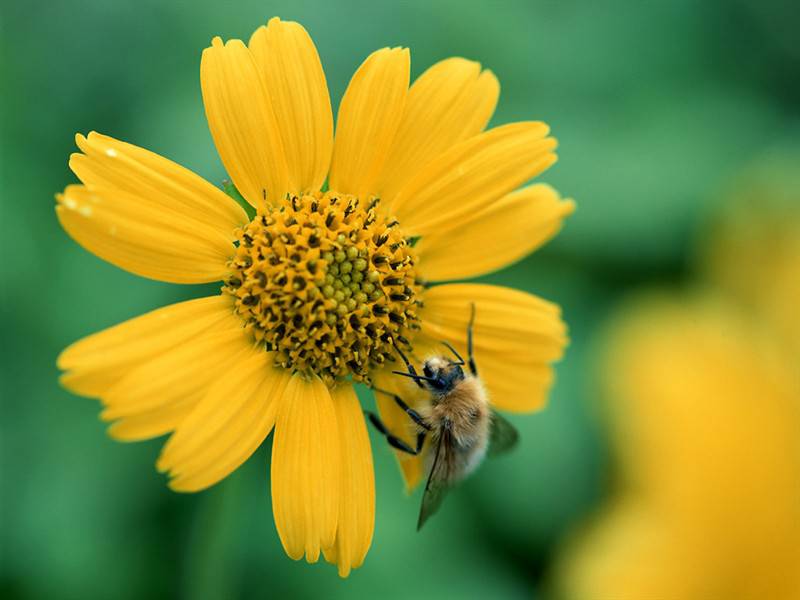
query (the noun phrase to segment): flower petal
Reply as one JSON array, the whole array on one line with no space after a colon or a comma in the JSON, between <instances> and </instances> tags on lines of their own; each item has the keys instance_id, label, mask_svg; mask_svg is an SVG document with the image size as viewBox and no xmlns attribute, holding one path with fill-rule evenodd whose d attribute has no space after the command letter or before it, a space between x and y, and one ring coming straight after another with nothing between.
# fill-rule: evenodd
<instances>
[{"instance_id":1,"label":"flower petal","mask_svg":"<svg viewBox=\"0 0 800 600\"><path fill-rule=\"evenodd\" d=\"M481 132L488 122L495 108L499 94L499 83L493 73L487 70L482 72L479 63L460 58L450 58L433 65L418 78L410 88L405 110L378 188L382 200L390 202L405 183L428 162L455 144Z\"/></svg>"},{"instance_id":2,"label":"flower petal","mask_svg":"<svg viewBox=\"0 0 800 600\"><path fill-rule=\"evenodd\" d=\"M227 264L235 249L229 233L209 226L187 214L182 214L150 198L103 187L70 185L57 198L56 212L61 225L79 245L108 262L135 274L152 279L174 283L203 283L224 279L229 272Z\"/></svg>"},{"instance_id":3,"label":"flower petal","mask_svg":"<svg viewBox=\"0 0 800 600\"><path fill-rule=\"evenodd\" d=\"M368 433L359 401L352 386L343 384L336 387L331 393L337 420L340 455L340 491L338 524L335 544L330 548L323 548L326 560L337 565L340 577L347 577L351 569L361 566L371 544L374 528L375 506L375 492L372 456Z\"/></svg>"},{"instance_id":4,"label":"flower petal","mask_svg":"<svg viewBox=\"0 0 800 600\"><path fill-rule=\"evenodd\" d=\"M196 405L198 400L197 396L191 395L173 403L167 403L156 408L140 412L132 412L123 416L109 427L107 431L108 435L117 441L140 441L162 436L171 432L188 416ZM103 411L101 418L108 420Z\"/></svg>"},{"instance_id":5,"label":"flower petal","mask_svg":"<svg viewBox=\"0 0 800 600\"><path fill-rule=\"evenodd\" d=\"M546 137L549 128L541 122L519 122L495 128L461 142L429 163L408 182L404 185L391 205L391 209L402 224L405 232L412 235L424 235L443 232L459 227L476 212L540 173L555 162L556 139Z\"/></svg>"},{"instance_id":6,"label":"flower petal","mask_svg":"<svg viewBox=\"0 0 800 600\"><path fill-rule=\"evenodd\" d=\"M330 189L365 197L377 191L375 186L388 156L402 117L408 91L410 64L410 55L408 49L396 48L384 48L371 54L358 69L351 80L339 107L335 142L330 177Z\"/></svg>"},{"instance_id":7,"label":"flower petal","mask_svg":"<svg viewBox=\"0 0 800 600\"><path fill-rule=\"evenodd\" d=\"M315 376L308 382L299 375L293 375L279 404L271 465L271 485L274 520L284 549L291 558L298 560L305 554L307 561L312 563L318 560L321 548L334 546L339 512L340 484L340 454L336 415L328 388Z\"/></svg>"},{"instance_id":8,"label":"flower petal","mask_svg":"<svg viewBox=\"0 0 800 600\"><path fill-rule=\"evenodd\" d=\"M266 90L253 55L240 40L231 40L223 45L222 40L217 36L203 52L201 62L201 86L207 121L218 152L227 172L243 197L256 208L263 203L265 198L270 201L283 198L288 190L288 173L280 130L270 97Z\"/></svg>"},{"instance_id":9,"label":"flower petal","mask_svg":"<svg viewBox=\"0 0 800 600\"><path fill-rule=\"evenodd\" d=\"M536 184L511 193L478 212L467 222L456 229L440 235L433 234L422 239L417 247L420 260L420 270L426 279L436 281L476 277L504 267L522 258L542 245L559 231L564 218L574 211L574 201L568 200L562 201L556 191L546 184Z\"/></svg>"},{"instance_id":10,"label":"flower petal","mask_svg":"<svg viewBox=\"0 0 800 600\"><path fill-rule=\"evenodd\" d=\"M248 221L247 213L237 203L221 190L187 169L163 157L144 149L92 131L88 136L76 135L76 142L83 153L73 153L68 165L84 184L117 191L148 200L152 203L217 230L231 241L235 239L234 230Z\"/></svg>"},{"instance_id":11,"label":"flower petal","mask_svg":"<svg viewBox=\"0 0 800 600\"><path fill-rule=\"evenodd\" d=\"M202 334L241 328L241 321L233 315L231 297L218 295L179 303L158 309L82 339L65 349L57 359L58 368L65 371L60 380L61 384L71 391L84 396L100 397L134 368L185 343L189 343Z\"/></svg>"},{"instance_id":12,"label":"flower petal","mask_svg":"<svg viewBox=\"0 0 800 600\"><path fill-rule=\"evenodd\" d=\"M560 358L567 343L566 326L561 320L558 306L521 291L484 284L449 284L432 288L425 293L424 308L421 313L423 335L431 342L448 341L466 357L466 331L470 316L471 304L475 303L474 353L479 375L485 382L493 405L504 410L523 412L537 410L543 406L553 379L553 373L550 364Z\"/></svg>"},{"instance_id":13,"label":"flower petal","mask_svg":"<svg viewBox=\"0 0 800 600\"><path fill-rule=\"evenodd\" d=\"M232 365L226 374L212 385L195 409L178 427L165 446L157 463L158 470L168 471L171 477L170 486L175 491L197 491L213 485L231 473L249 458L272 430L278 405L289 378L288 371L273 368L274 356L261 348L250 346L233 357Z\"/></svg>"},{"instance_id":14,"label":"flower petal","mask_svg":"<svg viewBox=\"0 0 800 600\"><path fill-rule=\"evenodd\" d=\"M270 96L280 131L286 158L291 192L318 191L326 178L330 163L333 146L333 121L329 93L323 69L316 49L309 35L299 23L271 18L266 27L262 26L251 37L249 46Z\"/></svg>"},{"instance_id":15,"label":"flower petal","mask_svg":"<svg viewBox=\"0 0 800 600\"><path fill-rule=\"evenodd\" d=\"M191 343L183 343L132 369L102 395L102 400L106 407L101 416L106 421L121 419L112 425L109 432L112 437L122 440L140 440L165 434L175 429L191 412L215 381L228 376L234 358L252 345L239 323L233 326L225 330L199 334L191 339Z\"/></svg>"}]
</instances>

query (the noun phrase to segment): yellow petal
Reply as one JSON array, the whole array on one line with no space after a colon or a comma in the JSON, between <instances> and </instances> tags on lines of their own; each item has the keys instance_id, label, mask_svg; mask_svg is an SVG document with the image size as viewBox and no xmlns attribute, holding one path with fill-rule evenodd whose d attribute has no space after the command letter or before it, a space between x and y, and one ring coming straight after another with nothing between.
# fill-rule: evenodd
<instances>
[{"instance_id":1,"label":"yellow petal","mask_svg":"<svg viewBox=\"0 0 800 600\"><path fill-rule=\"evenodd\" d=\"M69 166L84 184L126 193L185 216L195 222L200 222L206 226L217 230L231 241L235 239L234 230L248 221L247 214L237 203L221 190L180 165L147 150L92 131L88 136L76 135L76 142L83 153L74 153L70 159Z\"/></svg>"},{"instance_id":2,"label":"yellow petal","mask_svg":"<svg viewBox=\"0 0 800 600\"><path fill-rule=\"evenodd\" d=\"M102 395L102 400L106 407L102 414L102 418L109 421L121 419L112 425L109 431L112 437L123 440L138 440L165 434L173 430L193 409L216 380L226 377L231 368L234 357L246 350L252 344L239 324L229 329L208 333L204 332L191 339L191 343L184 343L132 369Z\"/></svg>"},{"instance_id":3,"label":"yellow petal","mask_svg":"<svg viewBox=\"0 0 800 600\"><path fill-rule=\"evenodd\" d=\"M428 162L455 144L481 132L488 122L495 108L499 94L499 84L494 74L487 70L482 72L479 63L459 58L450 58L433 65L418 78L410 88L403 117L384 169L378 189L383 201L391 201L403 185Z\"/></svg>"},{"instance_id":4,"label":"yellow petal","mask_svg":"<svg viewBox=\"0 0 800 600\"><path fill-rule=\"evenodd\" d=\"M410 64L410 55L408 49L396 48L385 48L375 52L368 57L355 73L341 102L338 113L336 135L330 177L330 189L363 197L376 192L375 186L385 163L402 117L408 91Z\"/></svg>"},{"instance_id":5,"label":"yellow petal","mask_svg":"<svg viewBox=\"0 0 800 600\"><path fill-rule=\"evenodd\" d=\"M380 418L389 431L412 447L416 445L416 438L411 420L408 416L389 395L375 391L375 398ZM417 392L404 384L400 377L391 373L392 367L371 374L375 387L398 395L408 404L414 408L419 397ZM406 492L413 490L421 481L424 469L423 454L416 456L397 450L392 450L397 459L405 485ZM415 353L424 355L425 351L415 346Z\"/></svg>"},{"instance_id":6,"label":"yellow petal","mask_svg":"<svg viewBox=\"0 0 800 600\"><path fill-rule=\"evenodd\" d=\"M333 120L329 94L323 69L316 49L309 35L299 23L271 18L267 27L261 26L251 37L249 47L257 64L273 105L285 152L291 192L316 191L320 189L327 175L333 146Z\"/></svg>"},{"instance_id":7,"label":"yellow petal","mask_svg":"<svg viewBox=\"0 0 800 600\"><path fill-rule=\"evenodd\" d=\"M540 122L519 122L495 128L457 144L429 163L402 187L390 208L401 222L406 234L423 235L443 232L459 227L475 213L539 174L555 162L556 139L547 137L548 127Z\"/></svg>"},{"instance_id":8,"label":"yellow petal","mask_svg":"<svg viewBox=\"0 0 800 600\"><path fill-rule=\"evenodd\" d=\"M100 396L135 367L185 343L189 343L202 334L241 328L241 321L234 315L230 297L218 295L183 302L164 307L89 336L71 345L60 354L57 361L58 368L67 372L60 379L63 386L76 393L87 396Z\"/></svg>"},{"instance_id":9,"label":"yellow petal","mask_svg":"<svg viewBox=\"0 0 800 600\"><path fill-rule=\"evenodd\" d=\"M273 368L274 356L261 348L251 346L233 357L233 362L227 373L213 384L193 411L178 427L165 446L157 463L158 470L168 471L171 477L170 487L177 491L197 491L213 485L231 473L249 458L272 430L278 405L289 378L288 371Z\"/></svg>"},{"instance_id":10,"label":"yellow petal","mask_svg":"<svg viewBox=\"0 0 800 600\"><path fill-rule=\"evenodd\" d=\"M375 506L374 475L370 443L362 411L357 397L351 385L341 384L331 392L337 422L340 453L340 487L339 514L335 546L323 549L327 561L337 564L340 577L347 577L351 569L359 567L363 562L371 543L374 528Z\"/></svg>"},{"instance_id":11,"label":"yellow petal","mask_svg":"<svg viewBox=\"0 0 800 600\"><path fill-rule=\"evenodd\" d=\"M157 408L152 409L127 415L113 423L108 429L109 436L118 441L139 441L162 436L174 430L182 420L184 420L196 405L198 398L193 396L189 396L174 403L166 404ZM104 413L100 416L105 419Z\"/></svg>"},{"instance_id":12,"label":"yellow petal","mask_svg":"<svg viewBox=\"0 0 800 600\"><path fill-rule=\"evenodd\" d=\"M218 152L227 172L239 191L250 204L257 207L264 203L264 198L271 202L284 197L288 190L288 173L280 131L272 103L251 52L240 40L231 40L223 45L221 38L215 37L211 46L203 51L201 63L201 86L207 121Z\"/></svg>"},{"instance_id":13,"label":"yellow petal","mask_svg":"<svg viewBox=\"0 0 800 600\"><path fill-rule=\"evenodd\" d=\"M574 211L574 201L568 200L562 201L556 191L546 184L536 184L511 193L478 212L467 222L458 228L440 235L433 234L422 239L417 247L420 258L420 270L425 279L436 281L476 277L504 267L522 258L542 245L560 230L564 218Z\"/></svg>"},{"instance_id":14,"label":"yellow petal","mask_svg":"<svg viewBox=\"0 0 800 600\"><path fill-rule=\"evenodd\" d=\"M308 382L299 375L293 375L279 404L271 465L271 486L274 520L284 549L291 558L298 560L305 554L308 562L317 562L322 547L328 548L334 545L338 518L340 491L340 453L337 429L337 419L329 391L322 381L315 376Z\"/></svg>"},{"instance_id":15,"label":"yellow petal","mask_svg":"<svg viewBox=\"0 0 800 600\"><path fill-rule=\"evenodd\" d=\"M474 353L479 375L486 385L493 405L504 410L524 412L536 410L543 406L553 379L551 363L560 358L567 343L566 326L561 320L558 306L521 291L484 284L447 284L425 291L423 310L421 314L423 335L433 342L449 341L466 359L466 332L471 310L471 303L475 303Z\"/></svg>"},{"instance_id":16,"label":"yellow petal","mask_svg":"<svg viewBox=\"0 0 800 600\"><path fill-rule=\"evenodd\" d=\"M190 213L182 214L148 197L139 196L111 188L77 185L70 185L57 198L56 213L61 224L70 236L82 247L108 262L135 274L152 279L174 283L202 283L221 280L230 272L227 264L235 249L230 239L231 232L223 232L193 218Z\"/></svg>"}]
</instances>

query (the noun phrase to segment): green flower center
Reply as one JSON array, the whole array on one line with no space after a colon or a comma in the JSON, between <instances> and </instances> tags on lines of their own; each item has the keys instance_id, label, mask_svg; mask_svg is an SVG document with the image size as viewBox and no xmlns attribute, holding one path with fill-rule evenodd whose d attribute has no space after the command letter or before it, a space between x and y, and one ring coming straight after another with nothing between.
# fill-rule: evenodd
<instances>
[{"instance_id":1,"label":"green flower center","mask_svg":"<svg viewBox=\"0 0 800 600\"><path fill-rule=\"evenodd\" d=\"M349 374L357 381L369 381L368 372L394 358L394 344L408 346L406 331L419 328L416 297L420 288L415 279L415 253L395 221L379 213L377 198L365 204L358 198L333 192L317 192L301 196L292 196L280 205L268 208L237 233L238 247L230 264L232 273L222 290L234 297L236 311L257 341L264 343L267 351L274 352L276 365L302 373L314 373L330 385Z\"/></svg>"}]
</instances>

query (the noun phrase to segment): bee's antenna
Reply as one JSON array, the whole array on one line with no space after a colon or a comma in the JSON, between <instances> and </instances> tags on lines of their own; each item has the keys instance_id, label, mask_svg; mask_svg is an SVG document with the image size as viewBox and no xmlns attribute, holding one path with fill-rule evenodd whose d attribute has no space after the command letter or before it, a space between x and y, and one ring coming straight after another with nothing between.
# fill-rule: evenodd
<instances>
[{"instance_id":1,"label":"bee's antenna","mask_svg":"<svg viewBox=\"0 0 800 600\"><path fill-rule=\"evenodd\" d=\"M477 376L477 369L474 358L473 347L473 330L476 311L476 306L474 302L471 302L470 306L471 310L467 330L467 348L469 367L472 375Z\"/></svg>"},{"instance_id":2,"label":"bee's antenna","mask_svg":"<svg viewBox=\"0 0 800 600\"><path fill-rule=\"evenodd\" d=\"M422 388L420 381L425 381L437 383L441 380L436 378L420 375L416 373L411 373L403 371L392 371L393 374L404 376L414 379Z\"/></svg>"},{"instance_id":3,"label":"bee's antenna","mask_svg":"<svg viewBox=\"0 0 800 600\"><path fill-rule=\"evenodd\" d=\"M392 341L394 348L405 364L408 372L398 372L394 371L393 373L404 375L413 378L419 387L421 388L425 387L420 383L420 379L425 379L418 374L413 366L405 355L392 338Z\"/></svg>"},{"instance_id":4,"label":"bee's antenna","mask_svg":"<svg viewBox=\"0 0 800 600\"><path fill-rule=\"evenodd\" d=\"M457 364L462 365L466 364L464 360L461 356L452 345L448 342L444 340L440 342L451 351L460 362Z\"/></svg>"}]
</instances>

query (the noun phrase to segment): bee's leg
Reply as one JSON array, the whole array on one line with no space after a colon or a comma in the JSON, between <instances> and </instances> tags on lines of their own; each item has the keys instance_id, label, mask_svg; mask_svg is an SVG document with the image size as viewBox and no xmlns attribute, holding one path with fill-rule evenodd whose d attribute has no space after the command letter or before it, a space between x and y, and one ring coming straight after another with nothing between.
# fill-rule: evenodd
<instances>
[{"instance_id":1,"label":"bee's leg","mask_svg":"<svg viewBox=\"0 0 800 600\"><path fill-rule=\"evenodd\" d=\"M420 380L421 379L425 379L424 377L418 374L414 367L409 361L405 355L395 343L394 348L405 364L407 371L407 375L412 378L415 382L420 388L425 389Z\"/></svg>"},{"instance_id":2,"label":"bee's leg","mask_svg":"<svg viewBox=\"0 0 800 600\"><path fill-rule=\"evenodd\" d=\"M373 391L392 397L395 402L409 417L416 424L426 430L430 430L431 428L417 411L413 409L397 395L391 392L373 386Z\"/></svg>"},{"instance_id":3,"label":"bee's leg","mask_svg":"<svg viewBox=\"0 0 800 600\"><path fill-rule=\"evenodd\" d=\"M440 380L435 378L429 377L418 373L402 351L395 345L395 349L404 362L407 370L405 371L392 371L392 373L410 378L414 380L418 387L425 390L425 388L421 382L426 381L433 382L439 384Z\"/></svg>"},{"instance_id":4,"label":"bee's leg","mask_svg":"<svg viewBox=\"0 0 800 600\"><path fill-rule=\"evenodd\" d=\"M416 454L420 453L424 444L426 438L427 432L426 430L422 430L417 433L416 444Z\"/></svg>"},{"instance_id":5,"label":"bee's leg","mask_svg":"<svg viewBox=\"0 0 800 600\"><path fill-rule=\"evenodd\" d=\"M425 432L420 432L417 436L416 449L412 447L389 431L377 415L369 411L364 411L373 425L386 439L389 445L401 451L411 455L418 455L424 442Z\"/></svg>"},{"instance_id":6,"label":"bee's leg","mask_svg":"<svg viewBox=\"0 0 800 600\"><path fill-rule=\"evenodd\" d=\"M474 359L473 346L473 330L476 310L474 301L471 304L471 309L470 318L467 329L467 347L469 368L473 376L477 376L477 367Z\"/></svg>"}]
</instances>

